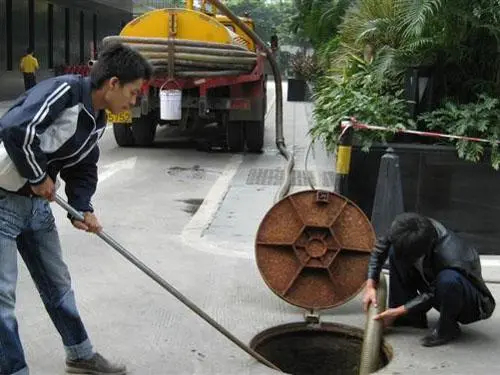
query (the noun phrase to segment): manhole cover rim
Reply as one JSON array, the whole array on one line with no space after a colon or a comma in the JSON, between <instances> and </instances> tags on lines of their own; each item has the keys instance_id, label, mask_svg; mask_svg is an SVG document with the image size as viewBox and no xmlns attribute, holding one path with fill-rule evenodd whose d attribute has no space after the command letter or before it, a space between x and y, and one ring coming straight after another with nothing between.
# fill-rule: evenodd
<instances>
[{"instance_id":1,"label":"manhole cover rim","mask_svg":"<svg viewBox=\"0 0 500 375\"><path fill-rule=\"evenodd\" d=\"M277 202L267 211L258 227L257 233L254 244L256 262L262 278L270 290L281 299L292 305L303 308L316 310L317 311L334 308L345 304L357 296L363 289L366 284L366 277L356 290L349 295L330 304L321 306L317 305L311 305L297 300L293 300L282 295L278 291L273 288L268 279L259 265L259 246L262 246L259 242L259 234L265 224L266 220L270 215L275 207L276 207L285 200L301 195L310 194L317 194L318 190L307 190L294 193L287 196L278 202ZM356 203L341 195L331 191L324 191L331 195L344 201L346 205L352 206L361 216L370 229L370 232L366 235L370 235L372 244L374 247L376 238L374 230L369 219ZM368 251L365 257L369 259L370 254ZM300 231L301 234L306 226L305 224ZM289 244L293 248L294 244Z\"/></svg>"},{"instance_id":2,"label":"manhole cover rim","mask_svg":"<svg viewBox=\"0 0 500 375\"><path fill-rule=\"evenodd\" d=\"M296 333L331 333L332 335L343 336L347 339L352 339L359 340L361 346L363 345L364 333L363 329L358 327L339 323L327 322L323 322L319 325L312 325L306 322L294 322L268 328L260 332L251 339L249 346L252 349L258 351L259 346L267 344L270 340L277 339L281 336ZM391 344L386 339L382 337L380 349L380 356L383 356L386 362L379 370L388 366L390 362L394 359L394 350Z\"/></svg>"}]
</instances>

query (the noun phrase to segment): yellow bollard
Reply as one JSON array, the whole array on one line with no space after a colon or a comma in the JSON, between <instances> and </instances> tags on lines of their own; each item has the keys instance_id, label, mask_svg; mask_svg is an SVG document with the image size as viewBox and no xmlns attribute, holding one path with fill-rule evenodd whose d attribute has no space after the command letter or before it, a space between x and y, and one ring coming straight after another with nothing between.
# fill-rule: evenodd
<instances>
[{"instance_id":1,"label":"yellow bollard","mask_svg":"<svg viewBox=\"0 0 500 375\"><path fill-rule=\"evenodd\" d=\"M336 193L343 195L346 195L348 191L348 179L350 168L354 130L352 127L348 127L343 133L340 138L339 143L337 148L336 163L335 188L334 188Z\"/></svg>"}]
</instances>

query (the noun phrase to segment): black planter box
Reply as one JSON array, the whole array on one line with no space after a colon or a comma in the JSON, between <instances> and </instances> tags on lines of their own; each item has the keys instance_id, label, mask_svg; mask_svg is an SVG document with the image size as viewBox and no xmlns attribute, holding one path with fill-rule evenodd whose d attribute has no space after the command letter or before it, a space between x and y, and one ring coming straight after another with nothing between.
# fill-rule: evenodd
<instances>
[{"instance_id":1,"label":"black planter box","mask_svg":"<svg viewBox=\"0 0 500 375\"><path fill-rule=\"evenodd\" d=\"M288 82L287 101L292 102L302 102L310 100L310 94L308 86L307 81L303 79L289 78Z\"/></svg>"},{"instance_id":2,"label":"black planter box","mask_svg":"<svg viewBox=\"0 0 500 375\"><path fill-rule=\"evenodd\" d=\"M480 163L471 163L458 158L455 147L399 144L389 144L399 156L405 211L414 211L434 218L440 221L470 243L475 245L481 254L500 254L500 172L495 171L488 162L488 156L485 156L485 161ZM373 146L369 153L362 152L359 147L353 147L347 196L359 205L370 218L372 208L381 156L386 152L387 146Z\"/></svg>"}]
</instances>

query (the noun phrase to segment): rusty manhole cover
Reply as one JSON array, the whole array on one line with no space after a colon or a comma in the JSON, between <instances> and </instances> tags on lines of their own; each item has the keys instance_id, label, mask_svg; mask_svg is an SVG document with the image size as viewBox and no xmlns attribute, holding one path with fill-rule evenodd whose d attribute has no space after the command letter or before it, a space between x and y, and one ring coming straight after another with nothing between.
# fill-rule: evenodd
<instances>
[{"instance_id":1,"label":"rusty manhole cover","mask_svg":"<svg viewBox=\"0 0 500 375\"><path fill-rule=\"evenodd\" d=\"M348 199L335 193L318 191L305 191L288 196L273 206L261 222L256 239L256 261L261 274L269 288L280 297L294 305L310 309L324 309L341 305L359 293L365 282L369 257L375 243L375 235L370 222L361 209Z\"/></svg>"}]
</instances>

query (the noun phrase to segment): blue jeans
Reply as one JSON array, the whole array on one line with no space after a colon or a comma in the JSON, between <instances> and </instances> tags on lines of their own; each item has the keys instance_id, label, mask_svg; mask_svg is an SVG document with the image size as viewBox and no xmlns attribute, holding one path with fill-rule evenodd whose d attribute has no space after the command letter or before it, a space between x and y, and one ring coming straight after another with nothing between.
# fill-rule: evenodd
<instances>
[{"instance_id":1,"label":"blue jeans","mask_svg":"<svg viewBox=\"0 0 500 375\"><path fill-rule=\"evenodd\" d=\"M77 309L68 269L62 258L60 243L53 215L48 201L40 198L30 198L10 193L0 189L0 375L28 375L28 370L18 332L18 326L14 311L16 299L15 295L17 279L17 251L21 255L36 285L46 309L62 339L68 360L92 357L93 350Z\"/></svg>"}]
</instances>

